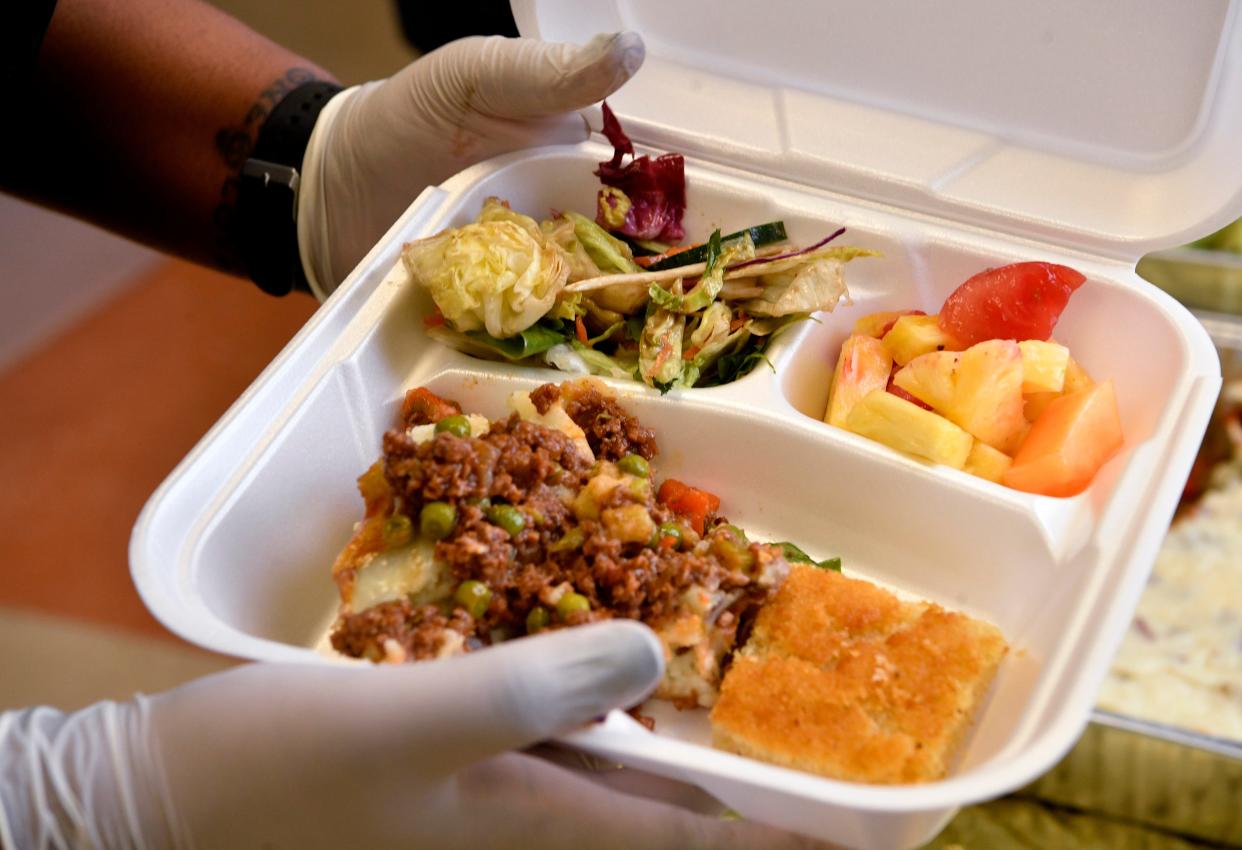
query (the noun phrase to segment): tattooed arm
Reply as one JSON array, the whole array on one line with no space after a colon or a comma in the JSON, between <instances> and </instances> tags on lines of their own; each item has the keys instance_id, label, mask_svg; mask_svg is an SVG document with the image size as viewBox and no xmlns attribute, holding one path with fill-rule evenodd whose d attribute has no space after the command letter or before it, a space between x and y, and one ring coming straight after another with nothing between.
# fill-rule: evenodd
<instances>
[{"instance_id":1,"label":"tattooed arm","mask_svg":"<svg viewBox=\"0 0 1242 850\"><path fill-rule=\"evenodd\" d=\"M77 215L169 252L232 271L240 271L230 225L238 173L266 116L283 95L304 81L331 78L325 71L199 0L60 0L43 44L31 89L20 98L23 120L6 126L0 174L0 188Z\"/></svg>"},{"instance_id":2,"label":"tattooed arm","mask_svg":"<svg viewBox=\"0 0 1242 850\"><path fill-rule=\"evenodd\" d=\"M235 221L238 176L267 118L285 95L306 81L331 78L317 68L199 0L59 0L30 84L9 85L5 113L15 119L0 130L0 188L51 205L172 253L231 271L241 271ZM386 78L337 93L318 114L303 158L297 208L298 258L272 253L274 264L299 259L312 291L321 298L333 290L423 189L480 160L525 147L584 141L590 130L577 112L611 94L637 70L645 54L641 39L633 33L599 35L583 46L498 37L461 39L436 50Z\"/></svg>"}]
</instances>

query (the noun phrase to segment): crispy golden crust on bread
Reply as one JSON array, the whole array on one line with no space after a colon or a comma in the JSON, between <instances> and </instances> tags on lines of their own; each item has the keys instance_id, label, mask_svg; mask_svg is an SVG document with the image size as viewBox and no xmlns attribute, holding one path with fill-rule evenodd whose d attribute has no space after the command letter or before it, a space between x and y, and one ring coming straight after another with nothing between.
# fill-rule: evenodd
<instances>
[{"instance_id":1,"label":"crispy golden crust on bread","mask_svg":"<svg viewBox=\"0 0 1242 850\"><path fill-rule=\"evenodd\" d=\"M960 742L1008 647L995 626L929 603L906 603L877 586L822 569L796 566L777 595L760 611L750 640L734 660L723 682L720 697L711 715L714 743L724 750L836 778L873 783L927 782L944 776L953 753Z\"/></svg>"}]
</instances>

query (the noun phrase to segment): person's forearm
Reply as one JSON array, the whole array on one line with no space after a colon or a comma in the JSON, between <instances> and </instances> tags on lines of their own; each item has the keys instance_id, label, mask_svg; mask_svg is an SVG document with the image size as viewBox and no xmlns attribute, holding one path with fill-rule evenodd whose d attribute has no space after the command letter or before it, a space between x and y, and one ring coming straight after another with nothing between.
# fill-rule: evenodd
<instances>
[{"instance_id":1,"label":"person's forearm","mask_svg":"<svg viewBox=\"0 0 1242 850\"><path fill-rule=\"evenodd\" d=\"M32 91L22 98L22 128L13 127L0 173L2 188L85 218L163 250L232 271L241 271L232 221L239 171L268 113L283 96L304 81L332 78L325 71L198 0L60 0L40 54Z\"/></svg>"}]
</instances>

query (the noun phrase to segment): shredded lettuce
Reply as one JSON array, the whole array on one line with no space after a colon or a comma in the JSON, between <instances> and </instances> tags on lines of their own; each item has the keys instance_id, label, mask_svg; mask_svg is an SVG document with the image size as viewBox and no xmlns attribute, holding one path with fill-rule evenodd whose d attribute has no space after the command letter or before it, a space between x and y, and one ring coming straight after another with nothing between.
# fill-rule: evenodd
<instances>
[{"instance_id":1,"label":"shredded lettuce","mask_svg":"<svg viewBox=\"0 0 1242 850\"><path fill-rule=\"evenodd\" d=\"M732 382L748 374L760 363L766 363L770 368L774 368L764 352L765 340L752 338L747 334L742 344L731 350L721 354L716 363L714 375L699 384L701 386L715 386Z\"/></svg>"},{"instance_id":2,"label":"shredded lettuce","mask_svg":"<svg viewBox=\"0 0 1242 850\"><path fill-rule=\"evenodd\" d=\"M836 259L820 258L792 270L766 274L763 278L765 286L761 296L744 302L741 306L748 314L763 317L781 317L793 314L833 310L842 297L847 295L842 262Z\"/></svg>"},{"instance_id":3,"label":"shredded lettuce","mask_svg":"<svg viewBox=\"0 0 1242 850\"><path fill-rule=\"evenodd\" d=\"M682 355L683 332L686 320L684 315L650 305L639 343L639 360L640 372L645 382L653 386L671 386L682 374L684 363Z\"/></svg>"},{"instance_id":4,"label":"shredded lettuce","mask_svg":"<svg viewBox=\"0 0 1242 850\"><path fill-rule=\"evenodd\" d=\"M807 564L820 568L840 572L842 567L841 558L837 557L816 561L812 558L799 547L789 541L784 541L771 544L780 547L786 560L791 563Z\"/></svg>"},{"instance_id":5,"label":"shredded lettuce","mask_svg":"<svg viewBox=\"0 0 1242 850\"><path fill-rule=\"evenodd\" d=\"M634 379L635 365L633 361L628 363L621 358L610 356L587 346L576 340L571 340L570 344L573 349L586 364L591 374L617 378Z\"/></svg>"},{"instance_id":6,"label":"shredded lettuce","mask_svg":"<svg viewBox=\"0 0 1242 850\"><path fill-rule=\"evenodd\" d=\"M755 249L753 241L748 233L722 247L720 229L713 232L706 245L707 251L704 271L691 291L682 296L653 283L648 290L652 301L667 310L688 314L696 313L715 301L723 287L725 270L732 263L753 257Z\"/></svg>"},{"instance_id":7,"label":"shredded lettuce","mask_svg":"<svg viewBox=\"0 0 1242 850\"><path fill-rule=\"evenodd\" d=\"M825 259L837 260L843 263L861 257L878 256L878 252L855 246L823 246L804 250L774 257L756 258L740 263L729 270L732 278L773 275L783 272L797 269L816 260Z\"/></svg>"},{"instance_id":8,"label":"shredded lettuce","mask_svg":"<svg viewBox=\"0 0 1242 850\"><path fill-rule=\"evenodd\" d=\"M560 323L554 320L545 320L523 330L516 335L504 338L497 338L480 331L466 332L466 336L478 344L494 350L508 360L517 361L545 352L554 346L565 342L571 333Z\"/></svg>"},{"instance_id":9,"label":"shredded lettuce","mask_svg":"<svg viewBox=\"0 0 1242 850\"><path fill-rule=\"evenodd\" d=\"M696 386L705 372L709 372L719 357L729 348L744 341L748 333L748 323L744 323L735 330L730 330L733 323L733 310L723 302L714 302L695 318L695 324L687 335L683 356L687 359L680 384L684 386Z\"/></svg>"},{"instance_id":10,"label":"shredded lettuce","mask_svg":"<svg viewBox=\"0 0 1242 850\"><path fill-rule=\"evenodd\" d=\"M563 251L570 267L568 281L572 282L597 276L604 272L596 264L577 236L573 222L563 217L540 222L540 227L546 238L555 244Z\"/></svg>"},{"instance_id":11,"label":"shredded lettuce","mask_svg":"<svg viewBox=\"0 0 1242 850\"><path fill-rule=\"evenodd\" d=\"M562 215L571 222L577 239L602 273L625 273L642 271L641 267L634 262L631 249L626 243L610 234L592 220L576 212L567 211Z\"/></svg>"},{"instance_id":12,"label":"shredded lettuce","mask_svg":"<svg viewBox=\"0 0 1242 850\"><path fill-rule=\"evenodd\" d=\"M534 220L514 212L498 202L485 204L480 220L406 245L402 259L413 280L427 289L445 319L457 330L464 332L484 331L493 338L504 339L531 327L552 308L568 279L570 267L564 252L546 237Z\"/></svg>"},{"instance_id":13,"label":"shredded lettuce","mask_svg":"<svg viewBox=\"0 0 1242 850\"><path fill-rule=\"evenodd\" d=\"M610 234L592 220L576 212L568 211L563 214L565 220L572 223L577 242L602 274L642 272L642 268L634 262L630 246ZM643 307L647 299L647 293L640 287L614 287L590 293L591 300L605 309L624 314L632 313Z\"/></svg>"},{"instance_id":14,"label":"shredded lettuce","mask_svg":"<svg viewBox=\"0 0 1242 850\"><path fill-rule=\"evenodd\" d=\"M515 211L509 206L508 202L494 196L487 197L475 221L482 224L500 222L508 222L516 224L536 238L540 238L544 235L541 227L534 219L526 215Z\"/></svg>"}]
</instances>

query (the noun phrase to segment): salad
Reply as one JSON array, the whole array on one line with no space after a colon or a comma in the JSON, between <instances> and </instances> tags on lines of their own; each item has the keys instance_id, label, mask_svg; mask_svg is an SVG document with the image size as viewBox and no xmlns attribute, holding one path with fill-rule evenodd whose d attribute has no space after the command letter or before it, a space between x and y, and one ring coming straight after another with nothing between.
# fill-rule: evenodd
<instances>
[{"instance_id":1,"label":"salad","mask_svg":"<svg viewBox=\"0 0 1242 850\"><path fill-rule=\"evenodd\" d=\"M659 389L724 385L746 374L760 362L771 339L788 326L848 300L843 268L850 260L875 254L867 249L830 244L844 232L843 227L806 247L790 246L783 221L763 223L723 235L718 228L701 244L682 245L685 202L684 163L680 154L635 157L632 144L605 103L604 132L614 147L614 156L595 171L601 182L594 219L574 211L557 211L541 221L512 209L502 198L487 198L475 221L405 245L402 260L413 281L430 293L437 310L425 320L430 336L474 356L556 367L566 372L636 379Z\"/></svg>"}]
</instances>

